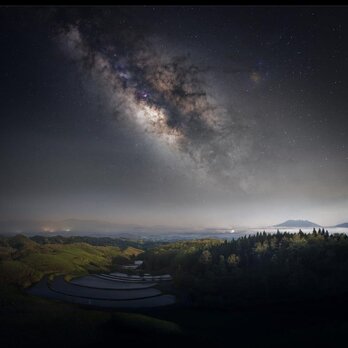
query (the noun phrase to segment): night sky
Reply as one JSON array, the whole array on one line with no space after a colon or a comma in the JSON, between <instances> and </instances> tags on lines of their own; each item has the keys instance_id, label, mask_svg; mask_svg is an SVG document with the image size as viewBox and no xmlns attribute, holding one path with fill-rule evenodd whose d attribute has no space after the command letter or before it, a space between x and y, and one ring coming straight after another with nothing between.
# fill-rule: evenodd
<instances>
[{"instance_id":1,"label":"night sky","mask_svg":"<svg viewBox=\"0 0 348 348\"><path fill-rule=\"evenodd\" d=\"M163 7L5 8L0 9L0 66L1 124L0 219L94 219L126 224L196 227L254 226L271 225L289 219L308 219L326 226L348 220L348 7Z\"/></svg>"}]
</instances>

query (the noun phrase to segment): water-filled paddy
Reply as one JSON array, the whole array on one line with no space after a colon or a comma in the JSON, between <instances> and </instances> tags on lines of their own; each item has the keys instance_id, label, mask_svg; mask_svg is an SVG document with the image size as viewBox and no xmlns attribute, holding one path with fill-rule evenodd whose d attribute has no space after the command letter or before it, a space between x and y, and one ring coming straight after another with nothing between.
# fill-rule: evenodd
<instances>
[{"instance_id":1,"label":"water-filled paddy","mask_svg":"<svg viewBox=\"0 0 348 348\"><path fill-rule=\"evenodd\" d=\"M56 277L49 286L51 290L62 293L66 295L82 297L98 299L115 300L126 300L144 298L156 296L160 295L161 293L159 290L152 288L134 289L130 291L126 289L121 290L111 289L105 289L86 287L76 285L65 281L63 277Z\"/></svg>"},{"instance_id":2,"label":"water-filled paddy","mask_svg":"<svg viewBox=\"0 0 348 348\"><path fill-rule=\"evenodd\" d=\"M101 278L96 275L91 275L73 279L71 282L66 281L63 276L59 276L48 282L47 276L28 290L29 294L48 298L77 304L94 306L105 308L146 308L170 305L175 303L175 296L166 294L162 294L160 290L153 287L157 284L146 281L140 280L131 282L117 280L112 277L108 278Z\"/></svg>"},{"instance_id":3,"label":"water-filled paddy","mask_svg":"<svg viewBox=\"0 0 348 348\"><path fill-rule=\"evenodd\" d=\"M108 279L103 278L93 275L89 276L86 276L73 279L70 281L71 283L88 287L92 287L106 289L118 289L122 290L123 289L142 289L152 287L156 285L156 284L152 282L136 283L130 283L122 281L115 282Z\"/></svg>"}]
</instances>

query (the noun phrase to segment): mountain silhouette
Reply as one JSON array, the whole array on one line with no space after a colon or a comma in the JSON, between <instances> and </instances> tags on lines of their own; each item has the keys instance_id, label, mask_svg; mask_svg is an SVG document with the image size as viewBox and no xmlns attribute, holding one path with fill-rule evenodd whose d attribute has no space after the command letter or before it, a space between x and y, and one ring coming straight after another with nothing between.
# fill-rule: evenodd
<instances>
[{"instance_id":1,"label":"mountain silhouette","mask_svg":"<svg viewBox=\"0 0 348 348\"><path fill-rule=\"evenodd\" d=\"M284 222L276 225L273 227L298 227L302 228L311 227L319 227L321 226L313 222L306 220L288 220Z\"/></svg>"}]
</instances>

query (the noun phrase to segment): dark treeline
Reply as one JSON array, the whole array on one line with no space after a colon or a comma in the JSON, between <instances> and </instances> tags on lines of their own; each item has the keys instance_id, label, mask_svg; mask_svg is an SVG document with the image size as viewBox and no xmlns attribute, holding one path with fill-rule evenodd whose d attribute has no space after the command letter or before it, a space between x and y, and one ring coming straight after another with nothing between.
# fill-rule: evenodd
<instances>
[{"instance_id":1,"label":"dark treeline","mask_svg":"<svg viewBox=\"0 0 348 348\"><path fill-rule=\"evenodd\" d=\"M331 235L323 229L315 230L311 233L305 234L301 230L297 233L282 233L268 234L264 232L229 241L203 240L199 241L179 242L161 246L148 251L144 256L146 270L150 272L168 272L174 275L175 283L179 290L186 291L192 304L212 306L222 306L247 303L258 301L265 303L264 301L318 299L323 297L340 296L348 293L348 236L344 234L337 234Z\"/></svg>"}]
</instances>

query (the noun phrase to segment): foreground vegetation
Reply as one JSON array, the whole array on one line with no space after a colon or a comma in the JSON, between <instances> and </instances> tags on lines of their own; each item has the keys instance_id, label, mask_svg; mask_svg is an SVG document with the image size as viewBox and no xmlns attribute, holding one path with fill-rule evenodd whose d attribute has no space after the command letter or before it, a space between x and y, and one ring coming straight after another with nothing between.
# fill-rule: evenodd
<instances>
[{"instance_id":1,"label":"foreground vegetation","mask_svg":"<svg viewBox=\"0 0 348 348\"><path fill-rule=\"evenodd\" d=\"M281 301L315 299L326 297L343 296L348 294L348 236L344 234L330 235L327 231L321 230L306 234L301 231L297 233L279 233L273 234L259 233L229 241L203 240L199 241L179 242L161 246L150 250L144 255L146 270L150 272L168 272L173 274L177 288L187 293L187 299L190 304L199 306L220 307L270 301Z\"/></svg>"},{"instance_id":2,"label":"foreground vegetation","mask_svg":"<svg viewBox=\"0 0 348 348\"><path fill-rule=\"evenodd\" d=\"M186 345L214 347L309 347L341 347L348 329L347 311L348 275L348 238L344 235L331 235L322 230L307 234L276 233L272 235L260 233L227 242L211 239L147 245L132 241L128 244L123 240L107 240L54 237L49 238L16 236L0 238L0 328L1 342L6 347L94 347L99 345L136 347L149 345L155 347ZM173 308L149 309L135 312L103 311L29 296L22 289L46 274L78 274L112 270L119 263L132 261L136 255L144 260L144 272L173 274L176 292L181 302Z\"/></svg>"}]
</instances>

